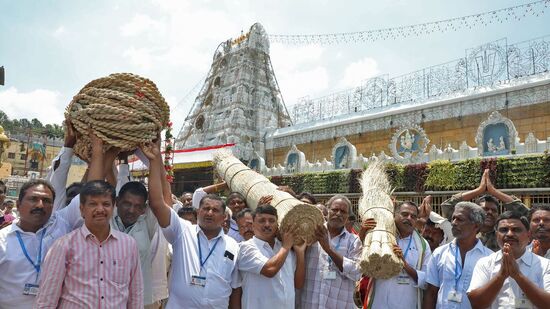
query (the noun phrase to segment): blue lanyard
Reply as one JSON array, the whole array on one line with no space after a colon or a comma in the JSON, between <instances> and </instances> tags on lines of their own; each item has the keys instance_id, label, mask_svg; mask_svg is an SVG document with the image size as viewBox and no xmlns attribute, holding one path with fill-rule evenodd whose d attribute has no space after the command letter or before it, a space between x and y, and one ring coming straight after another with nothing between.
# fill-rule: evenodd
<instances>
[{"instance_id":1,"label":"blue lanyard","mask_svg":"<svg viewBox=\"0 0 550 309\"><path fill-rule=\"evenodd\" d=\"M459 253L458 246L459 245L455 244L455 256L454 254L455 260L455 272L454 276L455 280L455 290L457 290L458 284L459 281L462 274L462 267L458 266L460 265L459 262L458 257Z\"/></svg>"},{"instance_id":2,"label":"blue lanyard","mask_svg":"<svg viewBox=\"0 0 550 309\"><path fill-rule=\"evenodd\" d=\"M340 245L342 238L346 235L344 234L340 234L342 235L338 236L338 242L336 248L335 246L335 251L337 252L340 246ZM327 256L328 260L329 266L332 264L332 260L330 256Z\"/></svg>"},{"instance_id":3,"label":"blue lanyard","mask_svg":"<svg viewBox=\"0 0 550 309\"><path fill-rule=\"evenodd\" d=\"M33 261L29 255L21 236L20 232L16 230L16 235L18 239L21 248L24 254L28 261L32 264L36 271L38 276L39 272L40 274L42 255L42 245L46 230L46 228L44 228L41 235L39 247L38 251L37 262L33 262Z\"/></svg>"},{"instance_id":4,"label":"blue lanyard","mask_svg":"<svg viewBox=\"0 0 550 309\"><path fill-rule=\"evenodd\" d=\"M413 236L413 234L411 234L410 237L407 247L404 254L403 258L405 261L410 248Z\"/></svg>"},{"instance_id":5,"label":"blue lanyard","mask_svg":"<svg viewBox=\"0 0 550 309\"><path fill-rule=\"evenodd\" d=\"M210 250L205 260L203 262L202 257L202 252L201 248L199 235L197 233L197 238L199 250L200 266L202 270L202 268L210 257L211 255L215 249L221 237L217 238L216 242L215 242L213 247Z\"/></svg>"}]
</instances>

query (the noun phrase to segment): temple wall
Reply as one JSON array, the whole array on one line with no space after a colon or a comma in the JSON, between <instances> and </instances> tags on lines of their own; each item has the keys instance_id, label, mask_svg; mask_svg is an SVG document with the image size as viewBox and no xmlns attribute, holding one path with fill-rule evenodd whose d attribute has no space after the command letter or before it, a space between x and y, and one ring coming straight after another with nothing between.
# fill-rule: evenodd
<instances>
[{"instance_id":1,"label":"temple wall","mask_svg":"<svg viewBox=\"0 0 550 309\"><path fill-rule=\"evenodd\" d=\"M445 148L449 143L453 148L458 149L461 143L465 140L470 147L476 147L475 137L479 126L489 115L490 111L476 114L418 123L424 129L429 140L428 149L433 145L440 149ZM497 109L503 116L512 120L516 128L521 142L525 142L526 135L532 132L538 140L546 140L550 135L550 99L542 103L521 106L504 109ZM383 129L369 132L367 126L364 133L344 135L348 141L356 147L358 154L368 157L374 153L378 155L382 151L390 155L389 145L396 128ZM327 139L296 144L297 148L304 153L308 162L315 162L324 158L330 161L333 147L336 143L336 137ZM284 165L286 155L292 145L266 150L266 165L271 166L278 164Z\"/></svg>"}]
</instances>

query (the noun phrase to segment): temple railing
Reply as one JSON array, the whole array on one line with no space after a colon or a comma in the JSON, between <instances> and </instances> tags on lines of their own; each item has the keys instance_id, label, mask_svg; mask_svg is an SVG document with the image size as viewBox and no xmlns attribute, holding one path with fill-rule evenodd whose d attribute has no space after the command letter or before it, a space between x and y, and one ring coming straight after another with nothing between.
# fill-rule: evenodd
<instances>
[{"instance_id":1,"label":"temple railing","mask_svg":"<svg viewBox=\"0 0 550 309\"><path fill-rule=\"evenodd\" d=\"M399 105L419 105L431 100L459 95L466 92L470 89L506 84L515 79L548 72L550 65L550 35L543 37L508 45L507 40L503 39L467 49L464 57L445 63L433 66L404 75L390 78L386 75L377 76L364 81L360 86L313 99L306 97L300 98L297 104L290 106L289 110L294 124L305 123L332 118L338 116L373 111Z\"/></svg>"}]
</instances>

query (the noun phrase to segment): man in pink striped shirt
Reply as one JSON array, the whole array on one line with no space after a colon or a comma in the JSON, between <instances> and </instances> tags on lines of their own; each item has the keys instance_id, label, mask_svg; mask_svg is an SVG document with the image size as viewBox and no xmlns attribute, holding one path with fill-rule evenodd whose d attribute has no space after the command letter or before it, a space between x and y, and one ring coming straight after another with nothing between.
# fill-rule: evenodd
<instances>
[{"instance_id":1,"label":"man in pink striped shirt","mask_svg":"<svg viewBox=\"0 0 550 309\"><path fill-rule=\"evenodd\" d=\"M36 306L41 308L143 308L143 284L138 250L136 242L132 237L110 228L110 220L113 210L115 198L115 189L109 184L101 179L87 183L83 188L80 195L80 208L85 224L80 228L58 239L50 249L45 259Z\"/></svg>"}]
</instances>

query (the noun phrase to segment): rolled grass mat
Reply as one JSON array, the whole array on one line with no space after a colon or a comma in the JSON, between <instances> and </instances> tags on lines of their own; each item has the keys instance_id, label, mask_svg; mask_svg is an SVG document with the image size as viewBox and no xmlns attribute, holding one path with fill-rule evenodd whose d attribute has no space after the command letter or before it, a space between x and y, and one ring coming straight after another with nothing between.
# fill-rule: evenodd
<instances>
[{"instance_id":1,"label":"rolled grass mat","mask_svg":"<svg viewBox=\"0 0 550 309\"><path fill-rule=\"evenodd\" d=\"M274 197L270 203L277 209L279 224L282 232L293 229L293 227L297 227L296 235L294 235L296 244L302 244L304 241L310 244L316 240L315 235L315 231L316 227L324 223L322 213L315 207L311 205L305 204L288 193L280 190L264 176L246 166L229 151L225 149L220 149L214 153L213 159L216 172L227 184L230 189L241 194L245 197L248 207L254 210L262 197L270 195Z\"/></svg>"}]
</instances>

